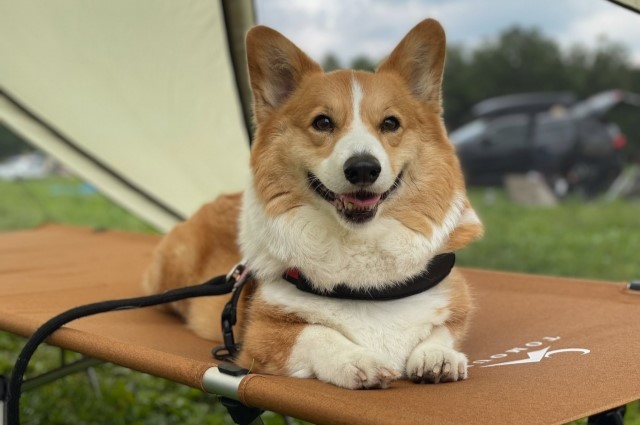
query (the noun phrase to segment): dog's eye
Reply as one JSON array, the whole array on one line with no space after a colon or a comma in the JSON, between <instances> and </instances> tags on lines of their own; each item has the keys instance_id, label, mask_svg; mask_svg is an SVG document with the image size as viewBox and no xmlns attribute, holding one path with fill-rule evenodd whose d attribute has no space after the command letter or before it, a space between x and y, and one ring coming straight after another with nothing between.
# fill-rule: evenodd
<instances>
[{"instance_id":1,"label":"dog's eye","mask_svg":"<svg viewBox=\"0 0 640 425\"><path fill-rule=\"evenodd\" d=\"M319 131L325 132L329 132L333 130L334 126L333 123L329 117L325 115L320 115L316 117L315 117L312 123L313 128Z\"/></svg>"},{"instance_id":2,"label":"dog's eye","mask_svg":"<svg viewBox=\"0 0 640 425\"><path fill-rule=\"evenodd\" d=\"M381 131L384 132L393 132L397 130L400 126L400 122L397 118L393 116L389 116L389 117L384 118L380 126Z\"/></svg>"}]
</instances>

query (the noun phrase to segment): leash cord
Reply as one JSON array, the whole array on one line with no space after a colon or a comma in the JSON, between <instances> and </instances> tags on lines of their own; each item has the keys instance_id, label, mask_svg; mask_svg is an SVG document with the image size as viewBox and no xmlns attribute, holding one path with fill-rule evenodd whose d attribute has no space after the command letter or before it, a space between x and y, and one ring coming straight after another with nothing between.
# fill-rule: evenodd
<instances>
[{"instance_id":1,"label":"leash cord","mask_svg":"<svg viewBox=\"0 0 640 425\"><path fill-rule=\"evenodd\" d=\"M74 320L96 314L121 310L146 307L183 300L187 298L227 294L232 291L235 280L223 275L214 278L202 284L175 289L164 293L146 296L99 302L73 308L54 317L41 326L28 340L18 356L9 382L8 389L6 409L8 425L20 425L20 411L19 404L24 376L29 362L39 345L53 333L61 327Z\"/></svg>"}]
</instances>

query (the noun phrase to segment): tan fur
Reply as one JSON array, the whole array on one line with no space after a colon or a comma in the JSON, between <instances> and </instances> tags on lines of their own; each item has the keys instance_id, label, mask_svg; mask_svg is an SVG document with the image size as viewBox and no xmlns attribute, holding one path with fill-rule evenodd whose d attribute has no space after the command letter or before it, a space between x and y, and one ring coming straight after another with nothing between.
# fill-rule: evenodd
<instances>
[{"instance_id":1,"label":"tan fur","mask_svg":"<svg viewBox=\"0 0 640 425\"><path fill-rule=\"evenodd\" d=\"M455 229L443 251L450 252L454 252L463 248L472 242L480 238L484 233L484 227L480 224L470 224L466 225L461 225Z\"/></svg>"},{"instance_id":2,"label":"tan fur","mask_svg":"<svg viewBox=\"0 0 640 425\"><path fill-rule=\"evenodd\" d=\"M273 111L269 108L263 110L257 100L254 107L257 122L261 122L258 117L262 117L262 125L258 127L252 149L251 165L254 175L257 192L265 203L266 210L269 215L276 216L303 204L308 204L315 195L309 191L306 182L306 170L331 153L334 144L341 136L352 120L349 104L343 101L350 98L351 83L349 71L340 71L331 74L313 73L304 78L297 89L280 109ZM331 134L319 134L311 130L308 126L316 115L329 112L342 119L339 123L339 129ZM309 145L292 144L291 140L309 139ZM325 108L319 110L317 104L329 105ZM256 54L263 53L260 49Z\"/></svg>"},{"instance_id":3,"label":"tan fur","mask_svg":"<svg viewBox=\"0 0 640 425\"><path fill-rule=\"evenodd\" d=\"M254 300L251 304L250 312L243 343L242 350L236 361L239 366L262 373L273 374L287 374L287 362L292 348L299 334L307 323L292 313L285 313L259 300Z\"/></svg>"},{"instance_id":4,"label":"tan fur","mask_svg":"<svg viewBox=\"0 0 640 425\"><path fill-rule=\"evenodd\" d=\"M188 220L174 227L162 240L154 252L152 262L143 279L143 287L147 293L159 293L175 288L198 284L218 275L225 274L241 259L237 245L237 220L240 208L241 194L222 195L214 201L204 205ZM219 315L228 297L218 297L196 298L172 303L170 308L185 318L190 327L199 335L208 339L221 340L221 331L216 325L219 321Z\"/></svg>"},{"instance_id":5,"label":"tan fur","mask_svg":"<svg viewBox=\"0 0 640 425\"><path fill-rule=\"evenodd\" d=\"M454 337L458 344L461 342L467 331L469 324L469 319L473 309L472 297L469 291L467 283L457 270L453 269L445 284L450 288L451 294L450 302L447 308L448 317L444 324Z\"/></svg>"},{"instance_id":6,"label":"tan fur","mask_svg":"<svg viewBox=\"0 0 640 425\"><path fill-rule=\"evenodd\" d=\"M317 202L317 196L308 187L307 172L329 156L352 122L352 86L355 78L365 94L360 115L368 131L377 137L389 157L393 174L404 173L400 190L383 203L379 215L396 220L415 232L428 237L443 224L455 197L465 193L463 176L453 146L448 140L442 117L441 83L445 54L445 34L437 22L428 19L415 27L374 73L344 70L324 74L320 67L282 35L266 27L255 27L247 35L248 62L254 99L254 115L257 126L251 157L254 189L268 217L295 214L296 208ZM226 273L240 259L236 242L240 195L228 195L204 206L195 215L168 234L156 250L154 261L144 278L147 292L159 292L175 287L198 283L216 275ZM241 307L249 306L249 318L245 323L243 349L237 361L242 366L263 373L286 374L290 352L306 323L295 314L282 311L260 299L258 291L250 304L245 302ZM228 296L179 302L172 306L200 336L220 340L220 331L214 324ZM446 309L445 325L458 342L466 331L472 301L464 279L454 270L443 284L450 288L451 299ZM483 235L482 223L471 221L462 223L450 233L441 252L456 251ZM311 126L313 118L322 114L331 116L336 127L332 132L317 132ZM381 120L390 115L398 117L402 126L397 132L385 133L380 130ZM463 207L473 212L465 197Z\"/></svg>"}]
</instances>

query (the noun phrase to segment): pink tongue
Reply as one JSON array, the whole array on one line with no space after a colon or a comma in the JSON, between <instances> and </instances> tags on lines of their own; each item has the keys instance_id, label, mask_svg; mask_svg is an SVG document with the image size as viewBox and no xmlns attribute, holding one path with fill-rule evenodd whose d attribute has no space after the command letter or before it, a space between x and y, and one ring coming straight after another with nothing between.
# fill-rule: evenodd
<instances>
[{"instance_id":1,"label":"pink tongue","mask_svg":"<svg viewBox=\"0 0 640 425\"><path fill-rule=\"evenodd\" d=\"M341 198L359 207L364 207L364 208L373 206L377 204L381 199L381 195L373 195L368 198L364 199L360 199L352 195L341 195Z\"/></svg>"}]
</instances>

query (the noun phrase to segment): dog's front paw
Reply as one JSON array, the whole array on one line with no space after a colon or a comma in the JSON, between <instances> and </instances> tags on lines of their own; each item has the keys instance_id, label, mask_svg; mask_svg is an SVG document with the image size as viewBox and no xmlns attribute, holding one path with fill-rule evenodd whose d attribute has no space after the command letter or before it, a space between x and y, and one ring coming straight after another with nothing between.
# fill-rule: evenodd
<instances>
[{"instance_id":1,"label":"dog's front paw","mask_svg":"<svg viewBox=\"0 0 640 425\"><path fill-rule=\"evenodd\" d=\"M467 359L465 355L450 348L445 346L433 344L424 344L417 347L410 356L407 365L407 376L413 381L419 383L430 383L449 382L467 379Z\"/></svg>"},{"instance_id":2,"label":"dog's front paw","mask_svg":"<svg viewBox=\"0 0 640 425\"><path fill-rule=\"evenodd\" d=\"M332 367L327 368L317 374L319 379L333 384L342 387L350 389L373 388L385 388L389 386L391 382L399 378L402 374L396 370L386 361L381 357L375 354L362 350L356 350L330 362Z\"/></svg>"}]
</instances>

